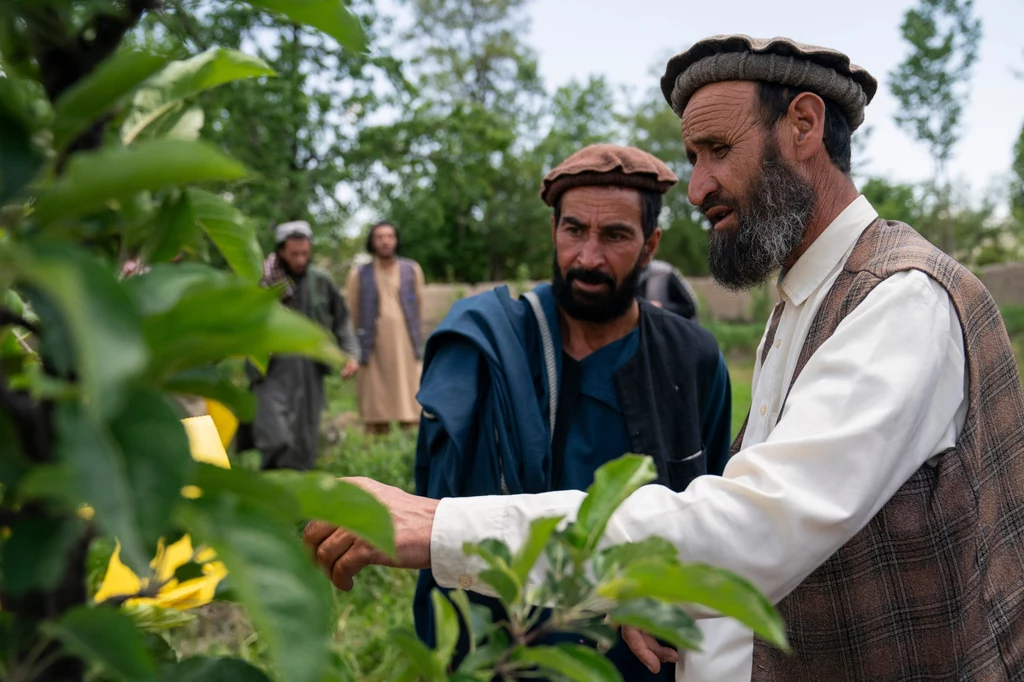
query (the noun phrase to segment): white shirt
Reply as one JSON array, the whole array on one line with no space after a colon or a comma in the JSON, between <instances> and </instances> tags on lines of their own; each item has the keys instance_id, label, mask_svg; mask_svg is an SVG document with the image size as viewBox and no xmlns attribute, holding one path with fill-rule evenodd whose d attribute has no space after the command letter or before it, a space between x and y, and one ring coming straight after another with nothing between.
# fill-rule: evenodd
<instances>
[{"instance_id":1,"label":"white shirt","mask_svg":"<svg viewBox=\"0 0 1024 682\"><path fill-rule=\"evenodd\" d=\"M618 509L606 531L605 544L616 544L658 535L675 544L682 560L709 563L746 577L776 604L869 522L891 496L921 465L954 446L966 414L965 365L961 328L948 294L933 280L917 271L896 274L877 286L809 360L788 396L781 419L775 424L811 322L865 228L878 216L865 198L860 196L833 221L782 279L779 286L785 308L764 365L755 364L750 419L740 452L729 461L722 476L701 476L679 494L655 484L641 488ZM483 565L461 553L463 543L498 537L515 551L525 539L532 519L560 515L574 518L584 492L560 491L546 494L445 499L437 507L431 539L432 570L438 584L494 594L475 577ZM706 611L694 610L704 635L701 653L682 652L676 680L682 682L748 682L752 674L752 635L744 626ZM539 561L529 583L540 583L545 566Z\"/></svg>"}]
</instances>

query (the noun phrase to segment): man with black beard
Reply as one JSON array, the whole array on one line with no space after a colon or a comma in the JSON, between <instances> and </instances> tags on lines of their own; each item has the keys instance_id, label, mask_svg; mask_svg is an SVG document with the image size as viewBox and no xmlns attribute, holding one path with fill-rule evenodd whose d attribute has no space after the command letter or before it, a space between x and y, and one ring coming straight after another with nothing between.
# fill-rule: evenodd
<instances>
[{"instance_id":1,"label":"man with black beard","mask_svg":"<svg viewBox=\"0 0 1024 682\"><path fill-rule=\"evenodd\" d=\"M545 178L541 197L553 210L552 237L555 249L552 285L543 284L516 301L504 287L458 302L427 342L422 383L417 398L423 408L416 459L416 493L435 498L587 489L600 465L629 452L653 456L662 485L679 492L700 475L722 473L730 440L730 388L728 372L713 336L696 324L636 298L639 277L656 253L661 234L657 226L663 195L678 180L663 162L636 148L594 144L569 157ZM671 664L653 673L630 652L621 639L609 654L626 680L671 680L674 674ZM428 570L421 574L414 603L417 632L428 645L435 645L429 592L437 586ZM473 596L493 609L498 623L503 616L495 599ZM650 645L670 658L675 653L650 639Z\"/></svg>"}]
</instances>

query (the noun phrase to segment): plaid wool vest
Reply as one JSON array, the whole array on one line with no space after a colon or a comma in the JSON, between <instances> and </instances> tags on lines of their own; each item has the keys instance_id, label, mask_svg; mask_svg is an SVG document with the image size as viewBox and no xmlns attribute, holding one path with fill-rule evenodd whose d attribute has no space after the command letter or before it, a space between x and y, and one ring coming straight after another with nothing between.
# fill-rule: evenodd
<instances>
[{"instance_id":1,"label":"plaid wool vest","mask_svg":"<svg viewBox=\"0 0 1024 682\"><path fill-rule=\"evenodd\" d=\"M755 637L752 682L910 682L914 681L999 682L1024 681L1024 392L1007 333L994 300L976 277L905 224L877 220L863 234L811 325L793 377L794 382L811 356L879 283L899 271L920 270L938 282L950 295L963 330L966 359L968 411L956 448L939 456L937 466L923 465L861 530L778 604L794 654L790 657Z\"/></svg>"}]
</instances>

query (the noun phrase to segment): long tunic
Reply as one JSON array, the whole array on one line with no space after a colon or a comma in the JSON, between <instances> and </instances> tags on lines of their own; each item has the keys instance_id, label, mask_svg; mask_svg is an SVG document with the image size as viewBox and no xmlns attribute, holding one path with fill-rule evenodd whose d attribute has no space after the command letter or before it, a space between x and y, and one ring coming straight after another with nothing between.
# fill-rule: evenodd
<instances>
[{"instance_id":1,"label":"long tunic","mask_svg":"<svg viewBox=\"0 0 1024 682\"><path fill-rule=\"evenodd\" d=\"M384 267L378 259L373 264L378 294L378 312L373 352L368 363L360 368L358 375L358 400L361 419L368 424L381 424L394 422L415 423L419 421L420 407L416 400L422 365L416 358L399 298L400 280L397 263ZM357 268L351 268L347 283L347 298L350 303L353 320L359 320L359 277ZM420 265L415 264L415 286L418 306L422 309L424 278Z\"/></svg>"},{"instance_id":2,"label":"long tunic","mask_svg":"<svg viewBox=\"0 0 1024 682\"><path fill-rule=\"evenodd\" d=\"M254 381L253 388L257 404L253 427L254 446L261 452L263 469L290 468L304 470L314 467L318 448L320 420L324 404L323 378L328 370L327 366L302 356L280 355L271 358L266 375ZM311 266L303 276L295 279L297 290L287 306L312 319L332 332L344 352L353 356L357 351L348 311L333 280L326 273Z\"/></svg>"}]
</instances>

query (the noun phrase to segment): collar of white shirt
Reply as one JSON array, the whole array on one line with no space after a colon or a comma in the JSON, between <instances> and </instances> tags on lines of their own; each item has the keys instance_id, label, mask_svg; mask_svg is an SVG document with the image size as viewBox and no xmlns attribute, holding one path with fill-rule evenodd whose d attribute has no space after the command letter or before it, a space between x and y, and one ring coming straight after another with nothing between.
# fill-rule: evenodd
<instances>
[{"instance_id":1,"label":"collar of white shirt","mask_svg":"<svg viewBox=\"0 0 1024 682\"><path fill-rule=\"evenodd\" d=\"M846 256L863 232L879 216L864 195L860 195L843 210L784 275L779 285L781 297L789 304L799 306L816 290L821 286L838 265L844 261Z\"/></svg>"}]
</instances>

